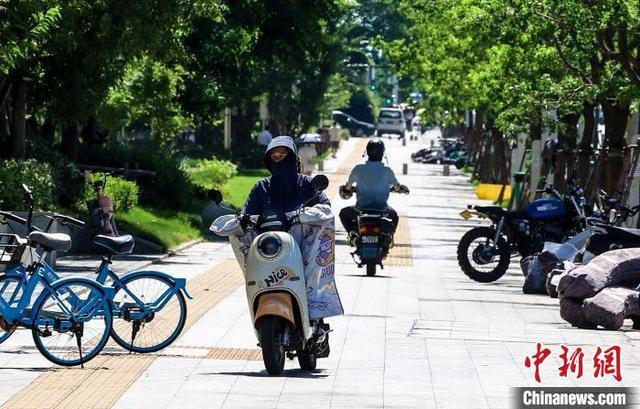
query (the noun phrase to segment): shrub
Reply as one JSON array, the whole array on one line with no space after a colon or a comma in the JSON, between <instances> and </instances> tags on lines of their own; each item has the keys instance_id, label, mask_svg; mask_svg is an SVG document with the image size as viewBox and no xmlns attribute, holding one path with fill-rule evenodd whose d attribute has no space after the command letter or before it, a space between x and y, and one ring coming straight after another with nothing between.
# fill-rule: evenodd
<instances>
[{"instance_id":1,"label":"shrub","mask_svg":"<svg viewBox=\"0 0 640 409\"><path fill-rule=\"evenodd\" d=\"M78 167L60 152L55 149L49 139L35 135L27 139L29 157L39 161L49 163L51 167L53 174L55 186L54 192L55 202L61 206L67 208L73 207L77 203L84 197L84 187L85 183L83 175Z\"/></svg>"},{"instance_id":2,"label":"shrub","mask_svg":"<svg viewBox=\"0 0 640 409\"><path fill-rule=\"evenodd\" d=\"M92 174L92 180L85 185L84 194L84 201L83 206L86 207L86 203L95 200L95 192L92 184L97 181L102 181L106 179L106 185L103 193L108 196L113 200L114 206L114 211L119 212L125 212L130 210L138 204L139 190L137 183L117 177L96 172Z\"/></svg>"},{"instance_id":3,"label":"shrub","mask_svg":"<svg viewBox=\"0 0 640 409\"><path fill-rule=\"evenodd\" d=\"M85 162L97 165L116 167L124 167L126 163L131 167L157 172L154 177L140 177L137 181L141 191L140 200L147 205L155 207L163 206L175 209L183 209L192 203L193 195L193 187L186 172L180 168L179 163L172 156L168 155L152 141L145 141L141 142L133 142L129 144L98 146L82 146L81 156Z\"/></svg>"},{"instance_id":4,"label":"shrub","mask_svg":"<svg viewBox=\"0 0 640 409\"><path fill-rule=\"evenodd\" d=\"M222 188L226 182L238 173L236 165L226 160L219 160L214 158L210 160L204 159L185 159L182 163L182 167L187 173L192 183L196 186L206 191L215 188Z\"/></svg>"},{"instance_id":5,"label":"shrub","mask_svg":"<svg viewBox=\"0 0 640 409\"><path fill-rule=\"evenodd\" d=\"M55 208L54 197L55 184L53 172L50 165L33 159L25 160L0 160L0 208L7 210L26 210L28 206L26 198L21 186L25 184L32 190L35 201L35 208L38 210L49 210Z\"/></svg>"}]
</instances>

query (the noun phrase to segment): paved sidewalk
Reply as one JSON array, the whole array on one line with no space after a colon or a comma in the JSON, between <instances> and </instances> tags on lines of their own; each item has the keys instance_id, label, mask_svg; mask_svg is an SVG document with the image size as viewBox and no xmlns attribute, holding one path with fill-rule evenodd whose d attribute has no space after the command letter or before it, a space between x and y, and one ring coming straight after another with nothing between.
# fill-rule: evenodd
<instances>
[{"instance_id":1,"label":"paved sidewalk","mask_svg":"<svg viewBox=\"0 0 640 409\"><path fill-rule=\"evenodd\" d=\"M201 243L156 263L152 268L188 278L189 287L199 288L195 300L189 303L190 324L172 347L148 357L118 353L115 347L106 352L106 359L84 370L53 368L33 349L30 334L21 330L0 347L0 403L8 408L28 404L30 395L54 394L57 386L64 399L41 399L38 407L202 408L509 408L513 386L636 386L640 380L638 332L585 331L572 328L560 318L556 299L521 294L522 276L515 261L506 276L491 285L472 282L459 269L456 259L457 240L477 222L463 220L458 214L468 203L478 203L466 176L453 169L451 177L442 176L442 166L410 163L409 154L437 134L433 130L418 141L384 140L388 148L388 158L399 179L411 189L410 196L392 195L390 203L403 217L397 243L385 268L375 277L368 277L354 265L344 240L345 232L339 228L337 235L337 281L346 315L331 319L331 356L318 361L318 370L309 373L299 370L296 361L288 362L283 377L269 377L264 370L248 314L242 278L230 262L233 254L226 243ZM622 349L622 383L607 377L594 379L591 358L598 346L605 348L618 344ZM337 158L324 164L333 186L343 183L351 166L359 160L365 140L354 138L345 143ZM572 373L566 378L559 376L561 344L585 349L585 375L577 381ZM538 341L554 352L541 366L541 385L534 380L533 369L524 366L524 358L535 354ZM332 189L334 213L353 201L342 201ZM409 175L402 175L402 163L408 163ZM218 288L216 279L226 283Z\"/></svg>"}]
</instances>

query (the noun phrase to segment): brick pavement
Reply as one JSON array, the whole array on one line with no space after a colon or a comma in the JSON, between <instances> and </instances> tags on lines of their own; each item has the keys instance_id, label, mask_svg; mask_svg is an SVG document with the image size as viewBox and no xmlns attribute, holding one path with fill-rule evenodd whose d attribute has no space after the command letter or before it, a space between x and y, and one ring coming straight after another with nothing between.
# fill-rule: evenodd
<instances>
[{"instance_id":1,"label":"brick pavement","mask_svg":"<svg viewBox=\"0 0 640 409\"><path fill-rule=\"evenodd\" d=\"M84 386L66 396L64 402L51 398L60 407L168 408L300 408L508 408L514 386L536 386L531 369L524 367L524 357L534 354L537 341L557 352L560 345L581 346L591 353L598 346L621 345L623 352L623 382L586 376L581 379L558 377L558 356L550 357L540 371L544 386L585 386L636 385L640 380L638 332L629 330L612 332L571 329L559 316L557 299L521 294L522 276L515 262L504 278L490 285L470 281L458 268L454 253L460 236L478 222L462 220L457 213L469 203L477 202L466 177L453 169L451 177L442 176L441 166L409 164L409 175L401 176L402 165L418 144L410 140L405 148L396 140L387 141L389 159L400 180L411 188L410 196L392 195L390 203L402 215L396 243L412 245L395 247L385 267L376 277L364 277L364 270L356 268L343 241L345 232L338 228L337 280L346 315L331 319L331 357L318 361L318 369L309 373L298 370L297 363L288 361L284 377L268 377L256 353L256 341L248 315L244 289L236 281L213 305L197 307L189 327L171 348L151 356L129 356L111 350L105 355L106 365L129 368L131 376L117 377L104 387L98 380L110 376L105 366L88 370L51 368L31 347L30 339L21 334L0 349L0 395L13 402L38 383L39 375ZM189 278L189 286L195 289L198 278L213 266L224 264L232 255L227 245L204 243L173 259L158 263L155 267ZM352 138L342 149L337 160L326 162L327 173L341 173L331 177L333 186L346 180L347 160L359 160L364 140ZM33 395L56 395L53 383L32 389ZM335 212L348 203L334 196L333 203ZM196 300L210 296L203 289Z\"/></svg>"}]
</instances>

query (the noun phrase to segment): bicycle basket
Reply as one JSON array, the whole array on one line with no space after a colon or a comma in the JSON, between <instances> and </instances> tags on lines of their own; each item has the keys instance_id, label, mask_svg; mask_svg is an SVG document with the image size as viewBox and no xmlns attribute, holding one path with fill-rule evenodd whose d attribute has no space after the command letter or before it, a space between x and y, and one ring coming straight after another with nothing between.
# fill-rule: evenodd
<instances>
[{"instance_id":1,"label":"bicycle basket","mask_svg":"<svg viewBox=\"0 0 640 409\"><path fill-rule=\"evenodd\" d=\"M24 252L27 245L26 240L21 239L20 236L13 234L0 234L0 266L8 267L20 264Z\"/></svg>"}]
</instances>

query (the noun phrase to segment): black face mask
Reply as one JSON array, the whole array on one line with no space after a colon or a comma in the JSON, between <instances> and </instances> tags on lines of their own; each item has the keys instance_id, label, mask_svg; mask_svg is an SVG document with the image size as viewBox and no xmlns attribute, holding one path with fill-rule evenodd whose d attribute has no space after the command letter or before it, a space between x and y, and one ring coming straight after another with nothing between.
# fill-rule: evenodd
<instances>
[{"instance_id":1,"label":"black face mask","mask_svg":"<svg viewBox=\"0 0 640 409\"><path fill-rule=\"evenodd\" d=\"M269 170L272 175L271 197L274 205L279 206L284 206L287 196L294 194L297 184L298 177L297 170L296 155L290 152L284 159L277 163L270 161L269 166Z\"/></svg>"}]
</instances>

